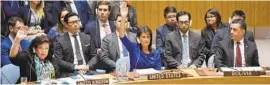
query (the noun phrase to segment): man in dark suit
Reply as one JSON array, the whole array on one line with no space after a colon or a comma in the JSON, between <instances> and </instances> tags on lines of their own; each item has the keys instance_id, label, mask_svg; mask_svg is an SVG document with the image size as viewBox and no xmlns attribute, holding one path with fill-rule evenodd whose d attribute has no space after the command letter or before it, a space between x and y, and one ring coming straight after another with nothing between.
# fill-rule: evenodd
<instances>
[{"instance_id":1,"label":"man in dark suit","mask_svg":"<svg viewBox=\"0 0 270 85\"><path fill-rule=\"evenodd\" d=\"M24 23L22 19L18 17L11 17L8 22L9 36L5 38L5 39L1 41L1 67L8 64L12 64L10 60L11 57L12 61L14 57L15 58L19 52L23 51L27 51L30 45L30 42L27 40L22 39L26 36L26 35L28 28L24 26Z\"/></svg>"},{"instance_id":2,"label":"man in dark suit","mask_svg":"<svg viewBox=\"0 0 270 85\"><path fill-rule=\"evenodd\" d=\"M218 42L225 39L230 39L231 37L230 31L230 27L229 24L225 24L227 25L226 28L218 30L216 33L216 34L213 39L211 49L212 53L215 53L217 45ZM231 19L229 20L240 19L244 20L246 19L245 14L242 10L235 10L232 14ZM256 42L254 40L254 37L253 32L247 30L244 36L245 38L252 42Z\"/></svg>"},{"instance_id":3,"label":"man in dark suit","mask_svg":"<svg viewBox=\"0 0 270 85\"><path fill-rule=\"evenodd\" d=\"M108 72L106 73L111 72L115 69L116 61L121 57L128 57L129 55L128 51L125 47L120 40L118 31L114 32L103 38L101 45L101 48L102 52L100 58L101 61L105 64L107 65L103 67L103 68ZM135 34L131 32L127 31L126 34L129 39L133 42L136 42L136 34ZM116 28L117 28L116 30L120 29L120 23L122 19L121 14L116 15L118 16L116 21L115 22Z\"/></svg>"},{"instance_id":4,"label":"man in dark suit","mask_svg":"<svg viewBox=\"0 0 270 85\"><path fill-rule=\"evenodd\" d=\"M83 33L79 32L79 27L80 29L79 22L80 20L78 15L76 13L70 12L64 18L65 23L67 23L68 27L68 32L62 35L57 38L55 43L54 44L54 50L55 58L57 59L60 69L60 75L61 77L65 77L74 75L74 72L85 73L90 69L93 69L93 67L97 61L96 53L96 49L94 47L93 41L94 41L90 36Z\"/></svg>"},{"instance_id":5,"label":"man in dark suit","mask_svg":"<svg viewBox=\"0 0 270 85\"><path fill-rule=\"evenodd\" d=\"M192 22L190 13L189 13L185 11L181 11L176 14L177 21L177 25L180 28L170 33L166 36L165 47L165 57L164 55L167 65L167 66L169 69L173 69L178 68L178 69L185 68L193 68L200 67L202 64L205 58L205 56L202 51L203 51L204 44L202 43L200 35L197 34L191 30L189 30Z\"/></svg>"},{"instance_id":6,"label":"man in dark suit","mask_svg":"<svg viewBox=\"0 0 270 85\"><path fill-rule=\"evenodd\" d=\"M156 34L156 46L159 51L160 51L161 56L161 58L165 58L164 57L165 49L164 51L165 43L165 38L167 34L175 30L176 28L177 30L176 19L176 15L177 11L175 7L171 6L167 6L164 10L164 15L165 21L166 23L162 25L158 28L157 27ZM165 59L162 59L162 65L165 66L166 66L166 64L164 60Z\"/></svg>"},{"instance_id":7,"label":"man in dark suit","mask_svg":"<svg viewBox=\"0 0 270 85\"><path fill-rule=\"evenodd\" d=\"M110 13L111 7L110 9L109 2L107 1L99 1L97 7L98 7L97 10L97 20L92 22L89 22L86 24L84 33L89 35L92 36L93 40L95 40L94 44L95 46L95 48L100 48L101 42L102 39L107 35L115 31L115 26L113 22L113 21L108 20L108 18Z\"/></svg>"},{"instance_id":8,"label":"man in dark suit","mask_svg":"<svg viewBox=\"0 0 270 85\"><path fill-rule=\"evenodd\" d=\"M112 1L111 4L114 2L116 3L118 2L119 4L114 5L116 6L112 6L112 10L110 15L109 20L115 21L117 19L117 15L122 12L120 11L127 8L128 12L128 16L127 14L129 25L127 26L129 26L127 30L128 31L135 33L137 33L138 28L137 17L136 9L132 6L128 3L131 3L128 1L124 1L125 0L121 1L117 2L119 1Z\"/></svg>"},{"instance_id":9,"label":"man in dark suit","mask_svg":"<svg viewBox=\"0 0 270 85\"><path fill-rule=\"evenodd\" d=\"M215 57L215 67L219 68L220 67L238 67L255 66L259 66L258 55L258 51L255 43L245 38L245 35L247 27L245 21L241 19L234 19L230 24L231 41L230 39L225 39L223 40L218 42L217 48L215 52L216 56Z\"/></svg>"}]
</instances>

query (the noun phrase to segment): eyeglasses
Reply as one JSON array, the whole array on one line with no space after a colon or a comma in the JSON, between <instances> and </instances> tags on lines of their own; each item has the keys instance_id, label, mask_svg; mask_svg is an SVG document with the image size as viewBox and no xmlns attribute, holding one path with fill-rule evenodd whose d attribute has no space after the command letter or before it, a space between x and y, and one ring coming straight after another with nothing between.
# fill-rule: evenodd
<instances>
[{"instance_id":1,"label":"eyeglasses","mask_svg":"<svg viewBox=\"0 0 270 85\"><path fill-rule=\"evenodd\" d=\"M68 22L69 24L74 25L75 23L79 24L80 22L80 20L74 20L76 21L72 21Z\"/></svg>"},{"instance_id":2,"label":"eyeglasses","mask_svg":"<svg viewBox=\"0 0 270 85\"><path fill-rule=\"evenodd\" d=\"M189 24L189 21L179 21L179 24Z\"/></svg>"}]
</instances>

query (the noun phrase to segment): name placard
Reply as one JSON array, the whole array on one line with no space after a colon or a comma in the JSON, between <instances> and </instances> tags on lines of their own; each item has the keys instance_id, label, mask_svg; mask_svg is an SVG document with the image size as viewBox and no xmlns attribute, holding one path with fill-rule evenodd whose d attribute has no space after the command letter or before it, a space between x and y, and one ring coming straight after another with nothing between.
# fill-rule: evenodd
<instances>
[{"instance_id":1,"label":"name placard","mask_svg":"<svg viewBox=\"0 0 270 85\"><path fill-rule=\"evenodd\" d=\"M224 71L224 76L260 76L261 74L261 72L259 71Z\"/></svg>"},{"instance_id":2,"label":"name placard","mask_svg":"<svg viewBox=\"0 0 270 85\"><path fill-rule=\"evenodd\" d=\"M77 81L76 84L109 84L109 78L104 78L106 79L94 79L83 81Z\"/></svg>"},{"instance_id":3,"label":"name placard","mask_svg":"<svg viewBox=\"0 0 270 85\"><path fill-rule=\"evenodd\" d=\"M160 74L155 74L147 75L147 79L150 80L154 80L163 79L167 79L180 78L187 76L186 74L180 73L158 73Z\"/></svg>"}]
</instances>

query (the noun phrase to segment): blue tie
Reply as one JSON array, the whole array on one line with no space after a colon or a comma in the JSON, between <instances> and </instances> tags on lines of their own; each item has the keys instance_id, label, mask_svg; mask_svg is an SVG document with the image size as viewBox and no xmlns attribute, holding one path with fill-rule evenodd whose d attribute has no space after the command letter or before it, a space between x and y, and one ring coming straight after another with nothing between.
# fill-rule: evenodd
<instances>
[{"instance_id":1,"label":"blue tie","mask_svg":"<svg viewBox=\"0 0 270 85\"><path fill-rule=\"evenodd\" d=\"M186 35L184 35L182 36L183 40L182 43L183 41L183 51L182 60L182 64L184 67L188 67L188 65L191 61L189 57L189 46L188 48L189 44L188 46L188 40Z\"/></svg>"},{"instance_id":2,"label":"blue tie","mask_svg":"<svg viewBox=\"0 0 270 85\"><path fill-rule=\"evenodd\" d=\"M125 57L129 55L128 52L128 51L122 42L122 47L123 51L122 51L123 53L123 57Z\"/></svg>"}]
</instances>

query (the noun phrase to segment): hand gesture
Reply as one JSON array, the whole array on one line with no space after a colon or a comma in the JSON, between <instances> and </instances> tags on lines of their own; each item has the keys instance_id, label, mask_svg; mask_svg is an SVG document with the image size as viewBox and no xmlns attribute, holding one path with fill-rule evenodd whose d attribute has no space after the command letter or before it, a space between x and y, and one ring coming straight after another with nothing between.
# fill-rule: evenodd
<instances>
[{"instance_id":1,"label":"hand gesture","mask_svg":"<svg viewBox=\"0 0 270 85\"><path fill-rule=\"evenodd\" d=\"M27 36L28 28L27 26L22 26L24 27L21 27L17 33L15 38L19 39L20 40L26 37Z\"/></svg>"},{"instance_id":2,"label":"hand gesture","mask_svg":"<svg viewBox=\"0 0 270 85\"><path fill-rule=\"evenodd\" d=\"M89 70L89 66L87 65L78 65L76 68L76 70L84 70L88 71Z\"/></svg>"},{"instance_id":3,"label":"hand gesture","mask_svg":"<svg viewBox=\"0 0 270 85\"><path fill-rule=\"evenodd\" d=\"M126 16L127 18L128 12L128 7L124 6L121 6L120 8L120 12L122 16Z\"/></svg>"}]
</instances>

